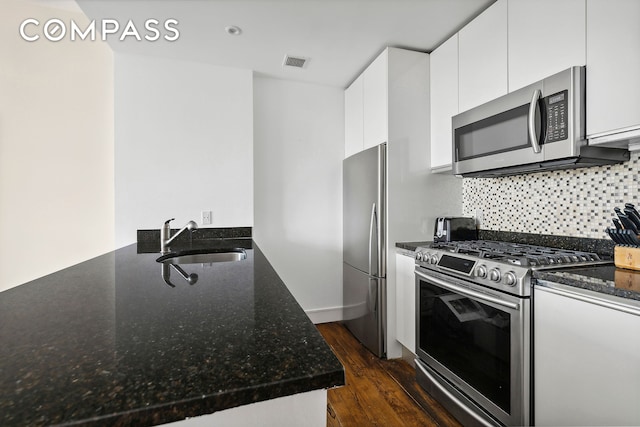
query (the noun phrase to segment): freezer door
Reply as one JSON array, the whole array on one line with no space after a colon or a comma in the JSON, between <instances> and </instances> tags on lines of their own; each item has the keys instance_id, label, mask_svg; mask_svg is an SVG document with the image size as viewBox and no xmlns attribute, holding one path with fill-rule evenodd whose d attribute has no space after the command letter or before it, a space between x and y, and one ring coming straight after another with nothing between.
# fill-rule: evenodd
<instances>
[{"instance_id":1,"label":"freezer door","mask_svg":"<svg viewBox=\"0 0 640 427\"><path fill-rule=\"evenodd\" d=\"M384 176L386 144L382 144L359 153L344 160L343 165L343 261L361 271L374 276L384 277Z\"/></svg>"},{"instance_id":2,"label":"freezer door","mask_svg":"<svg viewBox=\"0 0 640 427\"><path fill-rule=\"evenodd\" d=\"M378 278L370 276L356 269L345 263L343 269L344 299L343 303L344 309L343 315L345 325L357 339L371 351L379 357L385 357L384 336L384 313L386 289L385 279Z\"/></svg>"}]
</instances>

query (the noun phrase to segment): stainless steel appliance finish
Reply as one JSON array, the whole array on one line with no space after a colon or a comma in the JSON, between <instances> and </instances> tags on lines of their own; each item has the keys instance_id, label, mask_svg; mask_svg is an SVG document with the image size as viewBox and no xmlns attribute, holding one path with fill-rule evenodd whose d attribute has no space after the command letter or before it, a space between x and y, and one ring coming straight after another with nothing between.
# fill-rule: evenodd
<instances>
[{"instance_id":1,"label":"stainless steel appliance finish","mask_svg":"<svg viewBox=\"0 0 640 427\"><path fill-rule=\"evenodd\" d=\"M467 176L498 176L540 171L619 163L629 159L629 152L624 149L589 146L585 136L585 67L572 67L566 70L453 117L453 174Z\"/></svg>"},{"instance_id":2,"label":"stainless steel appliance finish","mask_svg":"<svg viewBox=\"0 0 640 427\"><path fill-rule=\"evenodd\" d=\"M353 155L343 161L343 290L344 322L346 327L368 348L379 357L386 357L385 339L386 331L386 231L385 227L386 205L385 191L386 143Z\"/></svg>"},{"instance_id":3,"label":"stainless steel appliance finish","mask_svg":"<svg viewBox=\"0 0 640 427\"><path fill-rule=\"evenodd\" d=\"M417 374L418 382L431 393L465 425L531 425L531 272L535 269L557 269L566 266L589 265L610 262L601 260L596 254L504 242L486 241L459 241L434 244L430 247L421 247L416 250Z\"/></svg>"}]
</instances>

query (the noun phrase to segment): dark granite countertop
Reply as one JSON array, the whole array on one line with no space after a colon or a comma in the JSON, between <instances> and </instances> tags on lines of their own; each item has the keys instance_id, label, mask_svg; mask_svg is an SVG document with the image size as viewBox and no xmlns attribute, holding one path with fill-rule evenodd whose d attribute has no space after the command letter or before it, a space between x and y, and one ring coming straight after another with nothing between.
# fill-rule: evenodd
<instances>
[{"instance_id":1,"label":"dark granite countertop","mask_svg":"<svg viewBox=\"0 0 640 427\"><path fill-rule=\"evenodd\" d=\"M0 293L0 426L69 424L88 425L155 425L209 413L250 403L345 384L343 367L261 252L248 238L223 242L219 239L213 244L247 248L247 260L234 262L182 265L185 272L198 274L198 281L190 286L172 267L170 280L176 287L167 286L162 277L162 266L156 262L155 248L134 244ZM212 243L197 242L196 247L204 247Z\"/></svg>"},{"instance_id":2,"label":"dark granite countertop","mask_svg":"<svg viewBox=\"0 0 640 427\"><path fill-rule=\"evenodd\" d=\"M430 241L424 241L420 242L396 242L396 247L399 248L415 252L416 248L420 246L429 246L434 242Z\"/></svg>"},{"instance_id":3,"label":"dark granite countertop","mask_svg":"<svg viewBox=\"0 0 640 427\"><path fill-rule=\"evenodd\" d=\"M548 270L534 271L532 277L535 279L534 286L542 281L550 282L550 284L557 283L575 288L579 293L579 290L585 290L597 293L606 296L618 297L618 298L640 302L640 271L635 271L617 268L613 264L590 267L578 267L552 271Z\"/></svg>"}]
</instances>

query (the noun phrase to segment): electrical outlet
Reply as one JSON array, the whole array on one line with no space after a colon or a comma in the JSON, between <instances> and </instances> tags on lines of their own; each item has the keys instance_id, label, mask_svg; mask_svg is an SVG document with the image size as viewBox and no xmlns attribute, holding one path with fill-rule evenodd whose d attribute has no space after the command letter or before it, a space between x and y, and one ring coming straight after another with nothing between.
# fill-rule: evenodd
<instances>
[{"instance_id":1,"label":"electrical outlet","mask_svg":"<svg viewBox=\"0 0 640 427\"><path fill-rule=\"evenodd\" d=\"M202 211L201 214L201 221L203 225L208 225L212 224L212 212L210 211Z\"/></svg>"},{"instance_id":2,"label":"electrical outlet","mask_svg":"<svg viewBox=\"0 0 640 427\"><path fill-rule=\"evenodd\" d=\"M479 227L482 223L484 218L484 214L482 209L476 209L476 225Z\"/></svg>"}]
</instances>

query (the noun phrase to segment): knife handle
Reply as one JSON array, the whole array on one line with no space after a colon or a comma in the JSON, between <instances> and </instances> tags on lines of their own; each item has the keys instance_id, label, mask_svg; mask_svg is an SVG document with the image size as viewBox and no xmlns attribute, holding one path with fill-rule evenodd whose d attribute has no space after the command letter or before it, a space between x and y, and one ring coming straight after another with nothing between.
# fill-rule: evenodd
<instances>
[{"instance_id":1,"label":"knife handle","mask_svg":"<svg viewBox=\"0 0 640 427\"><path fill-rule=\"evenodd\" d=\"M608 228L604 230L609 237L611 237L609 238L615 242L613 243L620 244L620 241L615 233L616 233L617 230L615 229Z\"/></svg>"},{"instance_id":2,"label":"knife handle","mask_svg":"<svg viewBox=\"0 0 640 427\"><path fill-rule=\"evenodd\" d=\"M622 228L622 226L619 220L620 219L614 218L612 220L613 224L614 223L616 230L621 230Z\"/></svg>"},{"instance_id":3,"label":"knife handle","mask_svg":"<svg viewBox=\"0 0 640 427\"><path fill-rule=\"evenodd\" d=\"M624 236L630 246L638 246L639 241L638 240L636 233L631 230L627 229L622 231L624 231Z\"/></svg>"},{"instance_id":4,"label":"knife handle","mask_svg":"<svg viewBox=\"0 0 640 427\"><path fill-rule=\"evenodd\" d=\"M638 247L640 246L640 240L636 234L630 233L629 235L632 241L633 246Z\"/></svg>"},{"instance_id":5,"label":"knife handle","mask_svg":"<svg viewBox=\"0 0 640 427\"><path fill-rule=\"evenodd\" d=\"M619 214L618 216L625 230L630 230L635 234L639 233L637 228L631 219L625 214Z\"/></svg>"},{"instance_id":6,"label":"knife handle","mask_svg":"<svg viewBox=\"0 0 640 427\"><path fill-rule=\"evenodd\" d=\"M625 206L624 211L625 213L634 224L638 230L639 228L640 230L640 217L637 212L633 209Z\"/></svg>"},{"instance_id":7,"label":"knife handle","mask_svg":"<svg viewBox=\"0 0 640 427\"><path fill-rule=\"evenodd\" d=\"M623 229L621 230L617 230L616 233L622 245L628 245L629 243L625 234L625 230Z\"/></svg>"}]
</instances>

